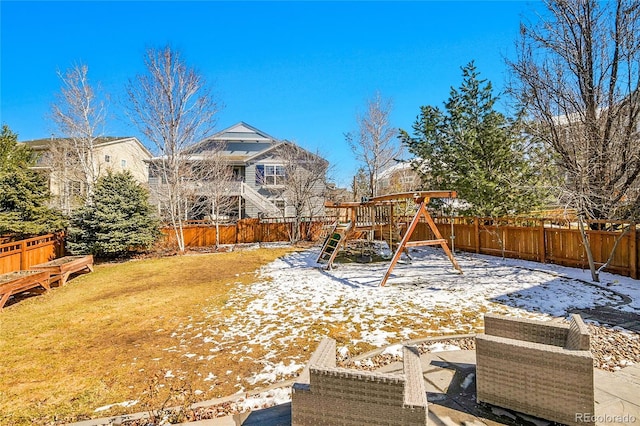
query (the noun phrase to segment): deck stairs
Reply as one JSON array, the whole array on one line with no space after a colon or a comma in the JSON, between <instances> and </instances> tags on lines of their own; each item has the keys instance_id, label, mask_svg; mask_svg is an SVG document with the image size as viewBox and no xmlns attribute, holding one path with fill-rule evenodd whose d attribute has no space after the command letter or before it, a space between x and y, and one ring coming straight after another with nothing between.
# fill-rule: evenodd
<instances>
[{"instance_id":1,"label":"deck stairs","mask_svg":"<svg viewBox=\"0 0 640 426\"><path fill-rule=\"evenodd\" d=\"M241 181L240 190L240 194L244 199L249 201L259 208L261 212L271 217L277 217L282 215L281 210L273 203L269 199L265 197L245 183Z\"/></svg>"},{"instance_id":2,"label":"deck stairs","mask_svg":"<svg viewBox=\"0 0 640 426\"><path fill-rule=\"evenodd\" d=\"M352 228L352 222L342 223L336 222L332 230L326 238L319 256L316 263L327 264L327 269L331 269L334 260L339 250L338 249L340 244L344 243L348 234Z\"/></svg>"}]
</instances>

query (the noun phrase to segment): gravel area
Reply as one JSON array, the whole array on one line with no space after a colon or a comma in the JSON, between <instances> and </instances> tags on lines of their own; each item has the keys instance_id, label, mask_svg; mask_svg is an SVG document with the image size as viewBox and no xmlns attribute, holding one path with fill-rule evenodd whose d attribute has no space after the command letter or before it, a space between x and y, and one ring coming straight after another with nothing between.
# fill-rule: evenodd
<instances>
[{"instance_id":1,"label":"gravel area","mask_svg":"<svg viewBox=\"0 0 640 426\"><path fill-rule=\"evenodd\" d=\"M608 371L616 371L628 365L640 363L640 334L614 328L610 328L588 324L591 336L591 351L594 357L594 367Z\"/></svg>"},{"instance_id":2,"label":"gravel area","mask_svg":"<svg viewBox=\"0 0 640 426\"><path fill-rule=\"evenodd\" d=\"M594 367L603 370L613 372L630 365L640 363L640 334L620 329L588 324L591 337L591 349L594 359ZM380 354L367 359L357 361L345 360L341 362L341 366L371 371L397 361L401 361L401 357L391 354ZM455 346L463 350L475 350L475 338L451 339L445 339L436 342L432 341L421 343L418 347L421 354L430 352L434 349L441 350L443 346Z\"/></svg>"}]
</instances>

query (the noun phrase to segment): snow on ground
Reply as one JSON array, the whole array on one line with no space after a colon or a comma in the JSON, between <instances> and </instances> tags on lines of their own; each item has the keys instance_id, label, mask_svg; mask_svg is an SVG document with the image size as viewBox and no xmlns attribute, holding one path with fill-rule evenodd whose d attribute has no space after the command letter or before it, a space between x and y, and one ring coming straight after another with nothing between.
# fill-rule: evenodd
<instances>
[{"instance_id":1,"label":"snow on ground","mask_svg":"<svg viewBox=\"0 0 640 426\"><path fill-rule=\"evenodd\" d=\"M243 398L237 403L237 407L238 411L243 412L251 410L255 410L269 407L291 401L291 387L284 387L282 388L277 388L254 395Z\"/></svg>"},{"instance_id":2,"label":"snow on ground","mask_svg":"<svg viewBox=\"0 0 640 426\"><path fill-rule=\"evenodd\" d=\"M100 412L109 410L114 407L118 406L123 407L130 407L135 405L140 401L136 400L128 400L130 401L126 401L118 403L110 404L105 406L99 407L94 410L96 412Z\"/></svg>"},{"instance_id":3,"label":"snow on ground","mask_svg":"<svg viewBox=\"0 0 640 426\"><path fill-rule=\"evenodd\" d=\"M221 316L220 307L212 307L206 311L204 321L183 324L172 334L181 342L172 349L184 351L184 355L210 359L220 352L233 355L234 363L252 363L251 372L246 378L238 372L247 370L234 365L227 366L226 377L237 379L240 390L247 386L262 386L295 376L299 372L322 337L329 336L337 338L341 355L361 353L366 350L413 338L475 332L482 326L483 312L495 312L516 316L549 320L555 317L565 317L570 309L621 304L624 300L617 292L630 297L632 302L620 308L640 314L640 286L636 280L604 273L601 285L588 284L588 271L552 265L457 252L456 257L464 273L458 274L441 250L429 247L412 250L414 261L410 264L397 264L385 288L378 285L387 268L387 263L359 264L338 264L334 270L326 271L315 263L318 253L318 248L291 254L264 267L253 284L235 286ZM221 371L214 374L226 375Z\"/></svg>"}]
</instances>

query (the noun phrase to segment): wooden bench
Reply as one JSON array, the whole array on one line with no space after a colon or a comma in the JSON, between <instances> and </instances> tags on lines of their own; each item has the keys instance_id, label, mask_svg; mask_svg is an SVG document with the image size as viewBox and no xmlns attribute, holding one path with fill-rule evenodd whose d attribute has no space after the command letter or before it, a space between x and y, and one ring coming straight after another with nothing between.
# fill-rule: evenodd
<instances>
[{"instance_id":1,"label":"wooden bench","mask_svg":"<svg viewBox=\"0 0 640 426\"><path fill-rule=\"evenodd\" d=\"M41 287L46 291L50 289L49 279L50 277L50 272L45 270L40 271L19 271L2 274L0 276L0 310L4 307L10 296L22 292L35 288Z\"/></svg>"},{"instance_id":2,"label":"wooden bench","mask_svg":"<svg viewBox=\"0 0 640 426\"><path fill-rule=\"evenodd\" d=\"M81 272L93 272L93 255L80 255L78 256L66 256L41 264L31 266L30 269L35 270L49 271L51 276L50 279L50 283L57 282L60 287L65 284L72 273Z\"/></svg>"}]
</instances>

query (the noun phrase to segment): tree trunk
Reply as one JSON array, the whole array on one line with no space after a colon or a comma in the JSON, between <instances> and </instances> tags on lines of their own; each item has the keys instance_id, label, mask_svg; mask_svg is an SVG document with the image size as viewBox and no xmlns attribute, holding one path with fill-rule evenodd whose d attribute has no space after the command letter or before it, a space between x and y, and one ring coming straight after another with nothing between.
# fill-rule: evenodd
<instances>
[{"instance_id":1,"label":"tree trunk","mask_svg":"<svg viewBox=\"0 0 640 426\"><path fill-rule=\"evenodd\" d=\"M583 244L587 257L591 273L592 281L596 282L600 282L599 277L599 271L596 269L594 259L587 233L586 234L584 219L581 214L578 218L579 228L581 235Z\"/></svg>"}]
</instances>

